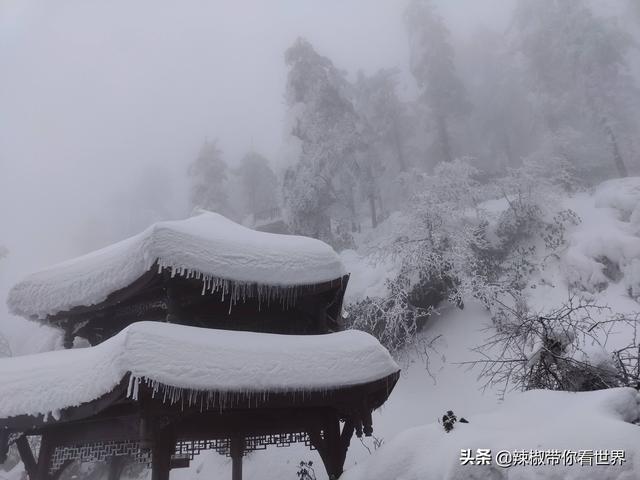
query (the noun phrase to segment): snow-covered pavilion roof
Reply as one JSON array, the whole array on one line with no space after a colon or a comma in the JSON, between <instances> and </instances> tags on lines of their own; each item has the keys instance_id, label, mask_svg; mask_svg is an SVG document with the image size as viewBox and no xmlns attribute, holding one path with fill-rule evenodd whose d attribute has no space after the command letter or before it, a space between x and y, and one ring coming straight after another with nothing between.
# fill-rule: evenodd
<instances>
[{"instance_id":1,"label":"snow-covered pavilion roof","mask_svg":"<svg viewBox=\"0 0 640 480\"><path fill-rule=\"evenodd\" d=\"M208 397L200 395L182 395L183 391L198 392L215 392L220 395L327 391L375 382L396 374L400 369L385 348L373 337L366 333L354 330L322 335L283 335L207 329L156 322L140 322L131 325L114 337L94 347L55 351L0 360L0 419L26 415L56 415L60 410L90 402L110 392L130 374L127 396L136 399L140 382L149 385L167 402L192 402L197 405Z\"/></svg>"},{"instance_id":2,"label":"snow-covered pavilion roof","mask_svg":"<svg viewBox=\"0 0 640 480\"><path fill-rule=\"evenodd\" d=\"M161 268L168 268L175 274L202 279L211 289L226 282L286 287L317 284L341 278L346 272L336 252L324 242L306 237L266 233L249 229L215 213L203 212L186 220L158 222L139 234L94 252L56 265L28 276L10 291L7 303L12 313L30 318L42 318L80 306L89 306L99 304L115 291L125 288L156 265Z\"/></svg>"}]
</instances>

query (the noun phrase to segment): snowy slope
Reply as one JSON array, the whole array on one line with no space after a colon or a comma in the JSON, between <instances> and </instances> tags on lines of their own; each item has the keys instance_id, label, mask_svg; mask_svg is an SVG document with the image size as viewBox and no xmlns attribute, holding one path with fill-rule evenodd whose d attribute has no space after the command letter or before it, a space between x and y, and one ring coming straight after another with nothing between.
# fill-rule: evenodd
<instances>
[{"instance_id":1,"label":"snowy slope","mask_svg":"<svg viewBox=\"0 0 640 480\"><path fill-rule=\"evenodd\" d=\"M273 286L291 286L321 283L339 278L346 273L339 257L330 246L318 240L300 236L271 234L252 230L212 212L204 212L187 220L161 222L153 225L140 234L102 249L51 267L27 277L9 292L8 305L13 314L29 317L41 318L81 305L86 306L102 302L110 293L127 286L146 272L157 262L160 268L169 268L173 273L202 279L205 287L211 289L225 286L225 281Z\"/></svg>"},{"instance_id":2,"label":"snowy slope","mask_svg":"<svg viewBox=\"0 0 640 480\"><path fill-rule=\"evenodd\" d=\"M442 334L445 341L439 349L449 360L436 375L438 383L430 389L412 366L402 379L377 422L377 435L383 435L401 423L408 427L406 419L412 415L413 425L428 424L401 433L363 464L352 469L344 475L345 480L478 479L625 479L637 478L640 470L640 427L627 423L638 419L638 395L635 390L623 389L577 394L535 391L524 394L509 393L506 403L490 414L480 415L476 413L498 403L492 395L478 396L478 384L468 371L452 369L448 362L474 358L465 348L480 344L492 331L480 332L481 325L491 325L482 310L470 311L463 312L447 311L427 328L431 336ZM632 314L640 310L637 300L640 281L640 177L607 181L591 192L564 198L558 207L574 210L582 222L567 229L565 246L547 258L540 257L540 268L532 276L526 291L527 302L533 310L544 311L558 306L574 294L612 308L595 314L604 318L613 313ZM517 449L625 449L627 461L621 467L514 467L507 469L492 467L460 467L460 448ZM469 425L458 425L452 434L447 434L435 421L449 408L471 420ZM607 346L626 345L632 332L622 326L611 333Z\"/></svg>"}]
</instances>

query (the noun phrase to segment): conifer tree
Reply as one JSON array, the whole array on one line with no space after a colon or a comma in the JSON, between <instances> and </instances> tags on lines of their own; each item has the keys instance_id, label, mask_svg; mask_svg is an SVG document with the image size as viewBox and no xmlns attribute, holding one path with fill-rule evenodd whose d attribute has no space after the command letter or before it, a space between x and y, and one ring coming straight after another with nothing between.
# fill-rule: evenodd
<instances>
[{"instance_id":1,"label":"conifer tree","mask_svg":"<svg viewBox=\"0 0 640 480\"><path fill-rule=\"evenodd\" d=\"M198 156L189 168L189 175L191 182L190 198L192 207L197 208L201 208L230 216L231 210L229 206L226 186L228 166L222 157L222 153L215 142L206 141L203 145Z\"/></svg>"},{"instance_id":2,"label":"conifer tree","mask_svg":"<svg viewBox=\"0 0 640 480\"><path fill-rule=\"evenodd\" d=\"M454 157L450 128L451 121L470 111L470 105L467 99L464 86L457 73L455 65L455 53L450 41L450 33L444 21L437 13L429 0L412 0L405 11L404 18L409 38L410 50L410 67L421 93L420 101L428 108L430 118L435 128L437 141L443 161L452 161Z\"/></svg>"}]
</instances>

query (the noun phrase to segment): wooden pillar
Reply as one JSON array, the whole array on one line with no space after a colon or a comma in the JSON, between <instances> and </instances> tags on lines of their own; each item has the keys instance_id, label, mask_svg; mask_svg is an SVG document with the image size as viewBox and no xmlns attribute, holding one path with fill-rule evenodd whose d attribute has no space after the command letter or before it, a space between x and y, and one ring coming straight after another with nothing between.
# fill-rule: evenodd
<instances>
[{"instance_id":1,"label":"wooden pillar","mask_svg":"<svg viewBox=\"0 0 640 480\"><path fill-rule=\"evenodd\" d=\"M152 471L151 480L169 480L171 456L173 454L175 447L175 439L171 432L163 430L157 433L152 449Z\"/></svg>"},{"instance_id":2,"label":"wooden pillar","mask_svg":"<svg viewBox=\"0 0 640 480\"><path fill-rule=\"evenodd\" d=\"M337 480L343 472L344 460L342 456L339 419L330 417L325 424L324 433L324 437L326 444L326 458L325 465L330 480Z\"/></svg>"},{"instance_id":3,"label":"wooden pillar","mask_svg":"<svg viewBox=\"0 0 640 480\"><path fill-rule=\"evenodd\" d=\"M245 446L245 441L244 437L237 436L231 438L231 446L230 444L232 463L232 480L242 480L242 474L243 458Z\"/></svg>"}]
</instances>

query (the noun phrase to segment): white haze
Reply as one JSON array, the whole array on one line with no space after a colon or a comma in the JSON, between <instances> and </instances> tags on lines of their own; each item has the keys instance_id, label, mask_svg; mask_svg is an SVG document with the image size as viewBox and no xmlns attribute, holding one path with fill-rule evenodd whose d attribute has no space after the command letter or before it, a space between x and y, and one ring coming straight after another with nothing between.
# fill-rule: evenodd
<instances>
[{"instance_id":1,"label":"white haze","mask_svg":"<svg viewBox=\"0 0 640 480\"><path fill-rule=\"evenodd\" d=\"M134 234L151 221L184 216L188 214L185 170L205 139L217 139L231 166L252 147L267 156L277 167L282 160L285 72L283 53L298 35L308 38L317 50L353 76L359 68L371 73L381 67L398 67L404 72L402 89L410 92L414 87L408 71L408 46L402 18L405 0L323 0L233 1L207 0L171 1L77 0L0 0L0 237L0 243L11 251L0 266L0 331L14 335L16 331L32 332L25 323L5 312L4 301L8 287L23 274ZM455 41L464 41L480 26L506 30L513 0L439 0L438 6L450 25Z\"/></svg>"}]
</instances>

